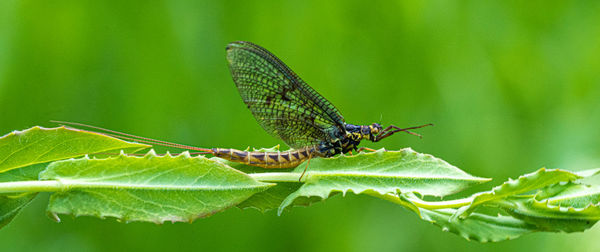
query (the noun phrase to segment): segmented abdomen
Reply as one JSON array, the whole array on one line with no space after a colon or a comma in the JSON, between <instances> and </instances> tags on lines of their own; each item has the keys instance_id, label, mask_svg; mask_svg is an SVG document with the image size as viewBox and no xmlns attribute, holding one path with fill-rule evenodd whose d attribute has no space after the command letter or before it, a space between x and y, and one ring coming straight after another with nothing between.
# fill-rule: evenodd
<instances>
[{"instance_id":1,"label":"segmented abdomen","mask_svg":"<svg viewBox=\"0 0 600 252\"><path fill-rule=\"evenodd\" d=\"M304 161L309 159L310 157L321 156L314 147L305 147L305 148L280 152L264 152L252 151L252 152L233 149L215 148L212 149L213 155L225 159L235 162L243 163L249 165L258 167L275 169L278 168L292 168L297 166Z\"/></svg>"}]
</instances>

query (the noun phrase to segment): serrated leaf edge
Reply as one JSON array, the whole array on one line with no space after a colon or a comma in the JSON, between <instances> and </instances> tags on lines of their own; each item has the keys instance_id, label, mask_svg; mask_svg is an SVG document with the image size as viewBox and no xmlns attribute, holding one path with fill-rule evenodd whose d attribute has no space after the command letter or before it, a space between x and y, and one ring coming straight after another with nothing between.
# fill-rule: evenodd
<instances>
[{"instance_id":1,"label":"serrated leaf edge","mask_svg":"<svg viewBox=\"0 0 600 252\"><path fill-rule=\"evenodd\" d=\"M512 189L509 187L515 187L529 180L532 180L544 173L555 172L564 172L568 174L573 176L573 179L561 180L555 181L552 183L547 183L547 185L543 185L535 188L528 187L506 194L505 197L518 194L523 193L542 187L556 183L561 182L565 182L572 181L583 178L583 177L573 172L565 170L559 169L547 169L543 167L534 172L527 174L519 176L516 180L509 178L508 181L503 182L501 185L495 187L490 191L477 193L473 195L473 199L471 204L469 206L463 207L459 210L453 218L459 217L462 218L466 218L474 209L476 207L488 201L495 200L493 197L500 194L507 190L509 191ZM484 200L480 199L484 196L491 196L490 199L486 199Z\"/></svg>"}]
</instances>

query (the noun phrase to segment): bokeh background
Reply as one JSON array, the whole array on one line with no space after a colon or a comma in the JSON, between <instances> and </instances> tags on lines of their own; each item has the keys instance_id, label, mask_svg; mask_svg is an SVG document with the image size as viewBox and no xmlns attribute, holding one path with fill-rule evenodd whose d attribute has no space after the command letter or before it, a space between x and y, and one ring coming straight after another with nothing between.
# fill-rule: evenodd
<instances>
[{"instance_id":1,"label":"bokeh background","mask_svg":"<svg viewBox=\"0 0 600 252\"><path fill-rule=\"evenodd\" d=\"M58 1L4 0L0 2L0 134L37 125L52 126L50 119L83 122L145 136L205 147L268 147L281 143L264 132L244 106L231 79L225 59L225 46L229 41L246 40L260 44L276 54L313 87L337 106L348 122L395 124L403 127L435 122L435 127L421 129L423 140L403 133L368 147L395 149L407 147L440 157L474 175L495 178L481 190L541 167L581 170L600 166L600 1L347 1ZM445 232L391 203L360 196L336 197L307 208L296 208L278 218L274 212L232 209L195 222L157 225L148 223L126 224L88 217L72 218L64 215L62 223L54 223L44 215L48 195L41 195L0 233L1 248L13 251L102 251L135 249L149 251L182 250L365 251L387 250L470 251L600 250L600 226L575 234L533 233L512 241L482 245Z\"/></svg>"}]
</instances>

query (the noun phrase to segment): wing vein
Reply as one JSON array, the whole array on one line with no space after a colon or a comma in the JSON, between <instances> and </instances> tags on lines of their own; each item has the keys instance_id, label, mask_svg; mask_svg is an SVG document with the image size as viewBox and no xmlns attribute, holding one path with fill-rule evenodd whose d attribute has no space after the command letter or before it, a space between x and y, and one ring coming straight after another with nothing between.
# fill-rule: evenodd
<instances>
[{"instance_id":1,"label":"wing vein","mask_svg":"<svg viewBox=\"0 0 600 252\"><path fill-rule=\"evenodd\" d=\"M270 134L282 140L293 148L299 148L320 143L324 141L331 141L336 131L344 131L344 121L342 116L332 103L328 101L297 76L290 68L274 55L263 48L249 42L233 42L227 46L227 57L232 77L243 100L250 110L259 124Z\"/></svg>"}]
</instances>

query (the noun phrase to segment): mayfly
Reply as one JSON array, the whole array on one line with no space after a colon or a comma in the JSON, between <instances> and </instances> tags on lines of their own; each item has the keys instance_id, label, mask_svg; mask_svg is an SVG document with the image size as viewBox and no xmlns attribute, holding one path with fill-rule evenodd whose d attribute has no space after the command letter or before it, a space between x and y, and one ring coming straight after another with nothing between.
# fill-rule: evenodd
<instances>
[{"instance_id":1,"label":"mayfly","mask_svg":"<svg viewBox=\"0 0 600 252\"><path fill-rule=\"evenodd\" d=\"M400 131L419 136L410 130L432 125L428 124L414 127L402 128L393 125L383 128L380 124L360 125L348 124L336 107L318 93L306 83L278 58L264 48L250 42L239 41L230 43L226 48L229 66L233 80L238 89L242 99L264 130L293 148L292 150L274 152L245 151L227 148L201 148L141 137L78 123L58 122L62 124L86 127L104 131L105 134L123 139L164 146L198 151L202 154L210 154L228 160L265 168L292 168L314 157L331 157L341 153L359 151L358 146L362 140L378 142Z\"/></svg>"}]
</instances>

